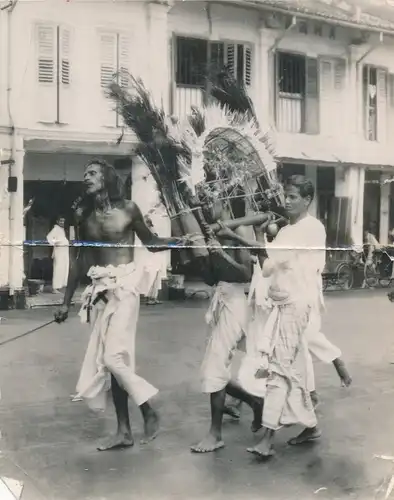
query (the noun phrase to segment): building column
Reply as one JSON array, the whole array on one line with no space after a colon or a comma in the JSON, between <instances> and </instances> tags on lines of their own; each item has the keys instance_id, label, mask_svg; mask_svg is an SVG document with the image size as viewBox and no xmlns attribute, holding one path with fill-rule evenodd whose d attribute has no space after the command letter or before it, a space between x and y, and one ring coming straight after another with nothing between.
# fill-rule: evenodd
<instances>
[{"instance_id":1,"label":"building column","mask_svg":"<svg viewBox=\"0 0 394 500\"><path fill-rule=\"evenodd\" d=\"M24 206L23 184L24 178L23 174L24 162L24 157L25 153L24 148L23 138L15 134L13 151L12 155L14 162L11 168L11 176L16 178L17 186L16 192L10 193L10 214L9 218L10 226L10 234L9 241L10 245L9 256L9 280L10 292L13 296L14 291L22 288L24 279L24 263L23 252L24 230L23 212Z\"/></svg>"},{"instance_id":2,"label":"building column","mask_svg":"<svg viewBox=\"0 0 394 500\"><path fill-rule=\"evenodd\" d=\"M166 113L169 113L170 97L170 56L169 45L168 22L168 13L171 7L171 2L159 1L151 1L147 4L148 26L148 40L149 74L149 88L152 94L155 104L163 107Z\"/></svg>"},{"instance_id":3,"label":"building column","mask_svg":"<svg viewBox=\"0 0 394 500\"><path fill-rule=\"evenodd\" d=\"M132 199L139 207L143 215L149 214L147 212L153 211L150 216L156 233L160 236L165 237L171 235L171 224L164 207L160 202L159 195L155 182L151 175L147 166L139 157L133 159L132 176ZM144 262L147 257L146 250L137 236L135 237L135 261L137 265ZM166 277L166 271L171 263L171 258L170 251L162 253L162 269Z\"/></svg>"},{"instance_id":4,"label":"building column","mask_svg":"<svg viewBox=\"0 0 394 500\"><path fill-rule=\"evenodd\" d=\"M339 167L336 169L335 190L335 196L349 198L351 202L350 227L350 235L354 244L357 245L362 245L363 241L363 216L364 194L365 168L356 166L352 166L350 167Z\"/></svg>"},{"instance_id":5,"label":"building column","mask_svg":"<svg viewBox=\"0 0 394 500\"><path fill-rule=\"evenodd\" d=\"M7 286L9 283L9 256L10 248L9 244L10 238L10 225L9 218L10 214L9 209L9 202L10 196L8 192L8 187L9 169L8 165L0 165L0 287ZM8 159L10 155L9 151L0 154L0 159L4 160Z\"/></svg>"},{"instance_id":6,"label":"building column","mask_svg":"<svg viewBox=\"0 0 394 500\"><path fill-rule=\"evenodd\" d=\"M347 144L352 144L354 139L358 139L363 133L362 106L362 74L360 69L360 65L357 65L357 60L362 56L365 51L365 47L351 46L348 53L347 64L346 96L347 108L346 112L347 120L347 129L349 135L346 136L346 140Z\"/></svg>"},{"instance_id":7,"label":"building column","mask_svg":"<svg viewBox=\"0 0 394 500\"><path fill-rule=\"evenodd\" d=\"M275 105L274 101L275 97L274 59L274 55L271 48L275 42L275 38L278 36L276 32L263 26L259 30L259 44L254 58L256 70L254 76L254 81L252 82L253 94L253 101L255 104L255 110L258 120L263 131L267 130L271 126L275 124Z\"/></svg>"},{"instance_id":8,"label":"building column","mask_svg":"<svg viewBox=\"0 0 394 500\"><path fill-rule=\"evenodd\" d=\"M315 195L313 200L309 208L309 212L312 216L317 217L318 194L317 189L317 169L318 167L314 165L306 165L305 168L305 175L313 184L315 188Z\"/></svg>"},{"instance_id":9,"label":"building column","mask_svg":"<svg viewBox=\"0 0 394 500\"><path fill-rule=\"evenodd\" d=\"M388 182L384 183L384 181L389 179L393 176L389 174L383 174L381 177L381 183L382 181L380 196L380 223L379 242L385 246L388 242L388 234L390 229L389 225L390 223L389 219L390 205L390 183Z\"/></svg>"}]
</instances>

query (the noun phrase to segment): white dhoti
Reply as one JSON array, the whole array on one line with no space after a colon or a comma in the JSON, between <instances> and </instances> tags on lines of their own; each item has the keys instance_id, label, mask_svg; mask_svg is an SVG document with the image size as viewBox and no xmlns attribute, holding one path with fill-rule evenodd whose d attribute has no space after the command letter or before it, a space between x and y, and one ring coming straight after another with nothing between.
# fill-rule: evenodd
<instances>
[{"instance_id":1,"label":"white dhoti","mask_svg":"<svg viewBox=\"0 0 394 500\"><path fill-rule=\"evenodd\" d=\"M211 329L210 335L201 369L202 375L202 388L204 393L213 393L224 389L231 379L231 369L230 365L234 352L239 344L244 338L247 329L248 317L248 303L245 294L245 285L221 282L217 285L208 311L206 315L206 321Z\"/></svg>"},{"instance_id":2,"label":"white dhoti","mask_svg":"<svg viewBox=\"0 0 394 500\"><path fill-rule=\"evenodd\" d=\"M87 274L92 280L92 284L87 287L83 295L83 303L80 313L81 320L86 323L90 312L90 321L93 327L77 386L77 395L85 400L91 409L98 410L104 410L106 406L106 392L110 389L111 374L115 377L120 386L133 398L136 404L140 406L158 393L157 389L135 373L135 347L136 331L139 314L141 286L146 280L145 269L138 270L133 262L127 265L100 267L92 267Z\"/></svg>"}]
</instances>

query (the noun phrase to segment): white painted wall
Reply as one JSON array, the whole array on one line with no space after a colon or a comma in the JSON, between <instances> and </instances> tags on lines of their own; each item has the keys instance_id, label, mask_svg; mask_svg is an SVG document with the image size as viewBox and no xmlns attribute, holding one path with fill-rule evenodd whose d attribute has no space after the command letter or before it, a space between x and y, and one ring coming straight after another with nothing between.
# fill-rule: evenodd
<instances>
[{"instance_id":1,"label":"white painted wall","mask_svg":"<svg viewBox=\"0 0 394 500\"><path fill-rule=\"evenodd\" d=\"M136 76L140 76L149 83L148 64L148 19L147 2L142 1L124 2L96 2L45 0L38 2L18 2L12 14L11 29L12 57L12 110L17 127L33 129L51 129L58 126L39 123L44 119L50 120L56 107L54 85L39 84L37 77L37 44L36 23L55 23L70 29L71 33L70 55L71 81L69 88L61 94L64 112L63 129L90 132L99 132L105 130L107 104L100 86L100 49L98 33L100 29L125 32L130 38L130 71Z\"/></svg>"}]
</instances>

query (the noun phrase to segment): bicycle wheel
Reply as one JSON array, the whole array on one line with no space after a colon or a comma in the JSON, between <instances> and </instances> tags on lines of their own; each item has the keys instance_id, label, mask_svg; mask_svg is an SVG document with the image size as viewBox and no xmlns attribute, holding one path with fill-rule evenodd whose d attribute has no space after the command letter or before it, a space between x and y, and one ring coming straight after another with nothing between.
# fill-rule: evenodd
<instances>
[{"instance_id":1,"label":"bicycle wheel","mask_svg":"<svg viewBox=\"0 0 394 500\"><path fill-rule=\"evenodd\" d=\"M379 279L379 274L376 269L376 267L374 263L373 263L369 265L365 264L364 269L364 276L365 284L370 288L376 287L377 286L379 282L378 277Z\"/></svg>"},{"instance_id":2,"label":"bicycle wheel","mask_svg":"<svg viewBox=\"0 0 394 500\"><path fill-rule=\"evenodd\" d=\"M350 290L353 286L354 278L353 271L350 265L346 263L343 263L338 266L336 273L337 275L337 282L341 289L346 290Z\"/></svg>"},{"instance_id":3,"label":"bicycle wheel","mask_svg":"<svg viewBox=\"0 0 394 500\"><path fill-rule=\"evenodd\" d=\"M390 278L378 278L379 285L383 288L387 288L391 285L392 281L392 279Z\"/></svg>"}]
</instances>

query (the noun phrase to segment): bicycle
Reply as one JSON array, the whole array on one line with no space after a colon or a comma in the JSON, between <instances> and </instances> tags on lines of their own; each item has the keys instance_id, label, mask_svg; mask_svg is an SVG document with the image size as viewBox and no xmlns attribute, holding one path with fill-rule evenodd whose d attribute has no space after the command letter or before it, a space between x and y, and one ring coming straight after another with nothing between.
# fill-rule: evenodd
<instances>
[{"instance_id":1,"label":"bicycle","mask_svg":"<svg viewBox=\"0 0 394 500\"><path fill-rule=\"evenodd\" d=\"M394 256L392 256L384 249L374 250L371 262L366 262L364 266L364 277L365 283L369 288L373 288L379 285L384 288L388 288L394 280L393 273Z\"/></svg>"}]
</instances>

